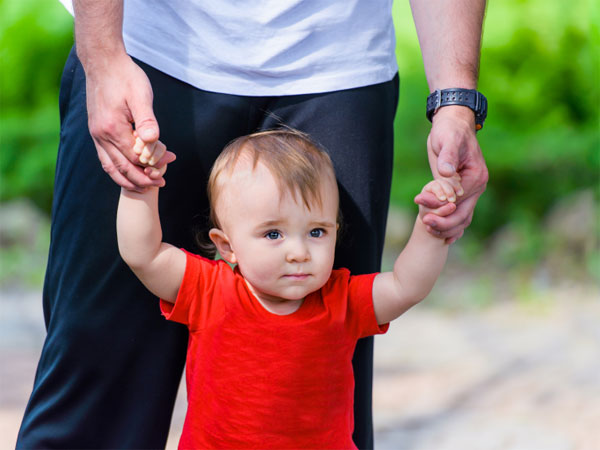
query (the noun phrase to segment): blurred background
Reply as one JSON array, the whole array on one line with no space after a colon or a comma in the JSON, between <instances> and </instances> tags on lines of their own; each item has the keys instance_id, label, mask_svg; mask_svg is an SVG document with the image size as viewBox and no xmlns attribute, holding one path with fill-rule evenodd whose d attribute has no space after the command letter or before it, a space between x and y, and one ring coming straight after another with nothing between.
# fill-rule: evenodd
<instances>
[{"instance_id":1,"label":"blurred background","mask_svg":"<svg viewBox=\"0 0 600 450\"><path fill-rule=\"evenodd\" d=\"M452 249L448 267L429 299L393 324L388 335L377 338L374 401L377 448L403 449L528 448L586 449L600 448L600 248L600 118L600 13L594 1L550 2L542 0L489 1L484 29L479 88L489 100L489 116L478 138L490 171L489 187L478 203L472 226ZM56 0L0 0L0 325L0 448L14 447L16 433L31 387L44 335L41 290L49 241L49 220L56 153L59 139L58 90L62 67L73 41L72 18ZM396 121L396 149L392 198L384 266L389 266L406 240L416 210L412 200L430 176L425 145L430 124L425 118L426 81L408 1L394 2L401 95ZM176 444L185 408L183 392L175 413L169 447Z\"/></svg>"}]
</instances>

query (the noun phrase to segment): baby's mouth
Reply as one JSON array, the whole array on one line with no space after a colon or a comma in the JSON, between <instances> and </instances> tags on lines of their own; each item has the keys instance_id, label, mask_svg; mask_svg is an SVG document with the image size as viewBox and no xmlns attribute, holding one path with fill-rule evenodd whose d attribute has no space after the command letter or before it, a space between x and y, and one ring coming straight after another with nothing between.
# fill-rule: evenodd
<instances>
[{"instance_id":1,"label":"baby's mouth","mask_svg":"<svg viewBox=\"0 0 600 450\"><path fill-rule=\"evenodd\" d=\"M294 274L289 274L285 275L286 278L296 280L303 280L309 277L309 274L305 273L296 273Z\"/></svg>"}]
</instances>

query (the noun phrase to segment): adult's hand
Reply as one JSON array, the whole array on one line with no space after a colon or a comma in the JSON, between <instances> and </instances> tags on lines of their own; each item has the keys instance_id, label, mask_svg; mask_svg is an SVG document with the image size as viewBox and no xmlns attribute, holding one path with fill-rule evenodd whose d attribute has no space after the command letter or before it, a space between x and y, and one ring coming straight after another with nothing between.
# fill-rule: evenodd
<instances>
[{"instance_id":1,"label":"adult's hand","mask_svg":"<svg viewBox=\"0 0 600 450\"><path fill-rule=\"evenodd\" d=\"M159 130L152 108L153 93L149 80L141 68L127 55L122 37L123 13L123 0L73 0L75 18L75 37L77 53L85 71L88 118L89 129L103 168L117 184L126 189L142 191L151 186L160 186L164 184L160 169L174 158L171 152L165 152L161 160L154 162L153 167L160 170L144 170L137 154L133 151L134 141L133 128L150 149L157 145Z\"/></svg>"},{"instance_id":2,"label":"adult's hand","mask_svg":"<svg viewBox=\"0 0 600 450\"><path fill-rule=\"evenodd\" d=\"M445 238L447 243L452 243L459 239L471 222L475 206L479 197L485 190L488 179L488 171L480 148L475 133L474 113L464 106L447 106L440 109L433 117L433 124L427 142L427 146L429 161L434 178L442 177L451 177L457 172L460 176L464 194L457 198L456 209L452 214L444 217L428 214L423 217L423 223L428 226L428 231L437 236ZM425 192L415 196L415 202L428 208L437 208L443 205L432 193Z\"/></svg>"},{"instance_id":3,"label":"adult's hand","mask_svg":"<svg viewBox=\"0 0 600 450\"><path fill-rule=\"evenodd\" d=\"M482 26L486 0L410 0L430 92L440 89L455 88L477 89L477 84ZM447 217L437 218L430 214L423 217L423 221L436 236L443 237L450 243L459 239L471 221L476 202L485 189L488 178L487 169L475 136L474 113L467 107L454 105L440 108L433 117L433 124L427 143L430 165L434 176L452 176L455 172L460 175L465 194L458 197L457 210ZM420 194L414 199L418 204L434 209L441 205L432 195Z\"/></svg>"},{"instance_id":4,"label":"adult's hand","mask_svg":"<svg viewBox=\"0 0 600 450\"><path fill-rule=\"evenodd\" d=\"M86 69L86 86L89 129L97 150L98 156L103 168L116 183L125 189L141 191L150 186L161 186L165 184L162 175L158 175L159 171L144 171L138 155L133 150L134 145L133 124L139 137L150 147L157 145L159 134L159 128L152 109L153 94L149 80L141 69L128 55L124 53L101 65ZM166 153L161 159L152 165L159 169L172 160L172 154Z\"/></svg>"}]
</instances>

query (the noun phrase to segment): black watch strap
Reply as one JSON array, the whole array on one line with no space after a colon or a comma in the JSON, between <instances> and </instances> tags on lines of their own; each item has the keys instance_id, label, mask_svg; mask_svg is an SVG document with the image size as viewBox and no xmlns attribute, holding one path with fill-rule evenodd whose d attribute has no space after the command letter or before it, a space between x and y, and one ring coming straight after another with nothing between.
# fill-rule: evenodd
<instances>
[{"instance_id":1,"label":"black watch strap","mask_svg":"<svg viewBox=\"0 0 600 450\"><path fill-rule=\"evenodd\" d=\"M475 114L475 121L477 130L481 129L487 115L487 100L485 96L476 90L472 89L452 88L453 89L436 90L427 97L427 109L426 116L431 122L433 116L441 106L457 105L466 106L473 110Z\"/></svg>"}]
</instances>

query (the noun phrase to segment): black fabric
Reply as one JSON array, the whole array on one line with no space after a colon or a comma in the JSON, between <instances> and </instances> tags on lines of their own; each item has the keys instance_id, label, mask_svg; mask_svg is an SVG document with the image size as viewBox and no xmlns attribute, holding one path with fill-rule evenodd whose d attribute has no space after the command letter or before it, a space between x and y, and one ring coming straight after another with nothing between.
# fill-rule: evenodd
<instances>
[{"instance_id":1,"label":"black fabric","mask_svg":"<svg viewBox=\"0 0 600 450\"><path fill-rule=\"evenodd\" d=\"M87 127L84 72L72 49L63 74L60 97L61 131L55 183L50 250L43 297L44 314L48 333L42 350L33 389L18 436L17 448L162 448L166 443L171 414L186 355L187 332L184 326L168 322L160 315L158 303L122 261L118 253L115 226L119 187L103 172ZM348 267L355 274L379 271L389 197L393 147L392 124L397 102L398 80L363 88L321 94L280 97L244 97L201 91L141 63L154 89L154 107L160 128L160 139L178 156L166 174L167 186L161 190L159 206L165 241L195 251L194 232L206 226L208 206L204 191L210 166L225 144L238 136L283 123L308 133L331 153L339 180L345 228L336 257L336 266ZM359 341L354 358L356 385L355 416L356 428L354 438L359 448L373 448L371 400L373 338Z\"/></svg>"}]
</instances>

